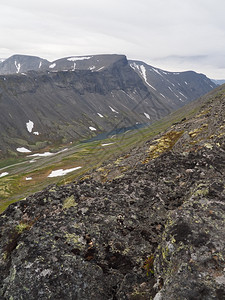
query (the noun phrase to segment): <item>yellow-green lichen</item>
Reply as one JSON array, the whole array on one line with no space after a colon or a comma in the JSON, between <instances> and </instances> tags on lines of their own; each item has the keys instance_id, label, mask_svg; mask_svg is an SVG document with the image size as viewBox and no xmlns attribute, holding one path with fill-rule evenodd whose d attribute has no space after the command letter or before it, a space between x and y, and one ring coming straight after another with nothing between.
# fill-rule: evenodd
<instances>
[{"instance_id":1,"label":"yellow-green lichen","mask_svg":"<svg viewBox=\"0 0 225 300\"><path fill-rule=\"evenodd\" d=\"M64 236L66 237L66 242L69 243L73 244L75 246L80 249L83 248L83 244L82 243L83 238L79 236L74 233L70 234L71 233L68 233Z\"/></svg>"},{"instance_id":2,"label":"yellow-green lichen","mask_svg":"<svg viewBox=\"0 0 225 300\"><path fill-rule=\"evenodd\" d=\"M175 144L178 140L183 134L183 131L172 131L168 132L159 139L154 141L157 143L152 145L149 148L149 155L151 159L154 159L161 155L163 153L172 149Z\"/></svg>"},{"instance_id":3,"label":"yellow-green lichen","mask_svg":"<svg viewBox=\"0 0 225 300\"><path fill-rule=\"evenodd\" d=\"M200 134L204 129L208 128L208 124L204 123L203 125L202 123L202 126L197 128L193 130L188 133L191 138L193 138Z\"/></svg>"},{"instance_id":4,"label":"yellow-green lichen","mask_svg":"<svg viewBox=\"0 0 225 300\"><path fill-rule=\"evenodd\" d=\"M74 197L73 195L69 197L64 200L63 205L63 209L69 209L71 207L76 207L78 204L75 202Z\"/></svg>"},{"instance_id":5,"label":"yellow-green lichen","mask_svg":"<svg viewBox=\"0 0 225 300\"><path fill-rule=\"evenodd\" d=\"M209 188L202 184L200 184L197 188L197 189L194 193L193 195L196 196L206 196L209 192Z\"/></svg>"},{"instance_id":6,"label":"yellow-green lichen","mask_svg":"<svg viewBox=\"0 0 225 300\"><path fill-rule=\"evenodd\" d=\"M20 223L20 224L16 226L16 231L20 234L25 230L29 229L29 228L32 226L26 223Z\"/></svg>"}]
</instances>

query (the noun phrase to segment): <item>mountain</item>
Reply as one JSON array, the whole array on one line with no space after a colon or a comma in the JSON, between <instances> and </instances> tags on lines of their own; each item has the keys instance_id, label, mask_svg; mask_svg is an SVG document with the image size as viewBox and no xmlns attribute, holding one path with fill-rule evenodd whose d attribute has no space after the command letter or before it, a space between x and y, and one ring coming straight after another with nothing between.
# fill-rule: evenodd
<instances>
[{"instance_id":1,"label":"mountain","mask_svg":"<svg viewBox=\"0 0 225 300\"><path fill-rule=\"evenodd\" d=\"M77 56L73 56L59 59L54 61L48 66L48 70L51 71L67 71L84 70L88 70L97 72L106 69L115 63L120 59L124 59L124 55L108 54L104 54L106 55L99 55ZM46 69L43 65L42 69Z\"/></svg>"},{"instance_id":2,"label":"mountain","mask_svg":"<svg viewBox=\"0 0 225 300\"><path fill-rule=\"evenodd\" d=\"M140 62L128 62L124 55L100 55L80 57L74 56L57 60L51 63L38 57L15 55L4 61L0 66L0 72L5 74L0 77L0 157L19 155L18 149L26 149L23 151L36 151L47 146L63 144L85 139L101 133L124 127L143 126L151 123L210 90L216 86L206 76L192 72L187 72L175 74L156 69ZM4 75L11 72L16 74Z\"/></svg>"},{"instance_id":3,"label":"mountain","mask_svg":"<svg viewBox=\"0 0 225 300\"><path fill-rule=\"evenodd\" d=\"M225 83L225 80L219 80L211 79L211 81L215 83L217 85L221 85Z\"/></svg>"},{"instance_id":4,"label":"mountain","mask_svg":"<svg viewBox=\"0 0 225 300\"><path fill-rule=\"evenodd\" d=\"M39 57L34 56L22 55L14 55L4 60L0 65L0 75L4 75L18 73L24 73L31 70L38 70L42 67L46 67L50 64L49 63L48 61Z\"/></svg>"},{"instance_id":5,"label":"mountain","mask_svg":"<svg viewBox=\"0 0 225 300\"><path fill-rule=\"evenodd\" d=\"M196 99L210 90L217 86L208 78L205 75L196 73L192 71L182 72L170 72L153 67L143 62L139 61L134 61L130 60L129 63L130 65L135 71L143 80L147 86L150 91L155 94L159 94L165 99L169 99L178 106L180 102L187 103L187 99L189 101Z\"/></svg>"},{"instance_id":6,"label":"mountain","mask_svg":"<svg viewBox=\"0 0 225 300\"><path fill-rule=\"evenodd\" d=\"M75 182L64 185L51 185L19 202L10 205L0 217L1 238L0 243L0 299L69 299L87 300L94 299L104 300L113 299L163 299L215 299L222 300L225 296L224 282L225 254L224 242L225 152L225 84L206 95L182 108L146 129L150 134L144 143L122 154L115 160L107 161L99 168L93 170ZM167 129L154 136L155 128L164 128L164 124L169 124Z\"/></svg>"}]
</instances>

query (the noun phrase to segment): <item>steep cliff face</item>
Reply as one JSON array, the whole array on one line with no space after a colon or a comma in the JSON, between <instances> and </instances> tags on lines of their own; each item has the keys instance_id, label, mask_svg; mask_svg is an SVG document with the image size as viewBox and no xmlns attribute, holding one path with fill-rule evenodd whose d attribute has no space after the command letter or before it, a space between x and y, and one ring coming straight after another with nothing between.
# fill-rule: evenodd
<instances>
[{"instance_id":1,"label":"steep cliff face","mask_svg":"<svg viewBox=\"0 0 225 300\"><path fill-rule=\"evenodd\" d=\"M0 67L3 73L19 73L17 74L0 76L0 156L17 155L17 149L25 148L29 151L34 151L49 145L71 142L87 138L102 132L106 132L118 127L133 126L137 124L149 124L213 88L213 82L207 82L206 77L193 72L183 78L181 73L176 82L176 75L171 76L155 72L157 76L148 79L150 71L146 70L146 77L141 73L133 70L133 62L130 67L125 55L95 55L97 56L71 57L61 59L51 63L36 57L14 56L3 62ZM167 88L169 94L164 93L165 85L168 80L171 80L171 91ZM149 82L153 82L157 89L150 87ZM179 100L174 94L178 93L178 88L180 93ZM176 92L171 92L174 87L176 83ZM166 76L170 78L164 80L162 85L162 79ZM141 64L138 70L142 70ZM199 86L199 92L195 92ZM36 70L27 72L31 69Z\"/></svg>"},{"instance_id":2,"label":"steep cliff face","mask_svg":"<svg viewBox=\"0 0 225 300\"><path fill-rule=\"evenodd\" d=\"M170 99L174 105L181 106L181 102L186 103L199 97L209 92L211 89L216 88L216 84L213 82L203 74L199 74L192 71L180 72L170 72L156 68L145 63L140 61L134 61L130 60L129 63L130 65L135 71L143 80L148 88L152 93L158 93L165 99Z\"/></svg>"},{"instance_id":3,"label":"steep cliff face","mask_svg":"<svg viewBox=\"0 0 225 300\"><path fill-rule=\"evenodd\" d=\"M176 113L172 127L138 148L133 149L116 160L106 163L100 168L87 175L80 181L63 186L50 186L20 202L10 205L0 218L1 237L0 242L0 294L3 299L115 299L208 299L225 299L225 284L224 263L225 259L224 236L224 217L225 125L224 121L225 105L225 85L214 92L184 108L179 112L183 119L178 122Z\"/></svg>"},{"instance_id":4,"label":"steep cliff face","mask_svg":"<svg viewBox=\"0 0 225 300\"><path fill-rule=\"evenodd\" d=\"M121 60L119 60L104 71L100 72L92 72L84 70L73 72L53 72L49 73L31 72L26 75L9 75L0 77L0 93L1 91L0 112L1 116L0 123L0 144L2 153L7 153L7 150L14 151L18 147L24 146L31 150L35 148L37 144L48 144L56 142L59 143L64 143L89 137L97 133L105 131L109 131L116 127L132 126L138 123L148 123L170 112L172 108L158 100L155 96L150 94L141 80L132 70L128 65L125 57Z\"/></svg>"}]
</instances>

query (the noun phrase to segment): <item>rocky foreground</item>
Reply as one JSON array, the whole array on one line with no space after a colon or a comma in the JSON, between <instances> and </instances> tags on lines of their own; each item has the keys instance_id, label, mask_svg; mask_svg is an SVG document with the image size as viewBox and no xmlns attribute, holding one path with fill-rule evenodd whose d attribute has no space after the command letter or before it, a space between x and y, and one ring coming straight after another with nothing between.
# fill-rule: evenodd
<instances>
[{"instance_id":1,"label":"rocky foreground","mask_svg":"<svg viewBox=\"0 0 225 300\"><path fill-rule=\"evenodd\" d=\"M16 300L21 299L77 299L81 300L100 299L131 299L135 300L150 299L160 300L175 299L225 299L225 187L224 183L225 165L225 125L224 120L225 104L224 87L207 97L195 117L184 119L152 141L148 141L142 146L133 150L117 160L104 165L79 181L65 186L50 186L40 192L30 196L25 200L12 204L0 217L0 299Z\"/></svg>"}]
</instances>

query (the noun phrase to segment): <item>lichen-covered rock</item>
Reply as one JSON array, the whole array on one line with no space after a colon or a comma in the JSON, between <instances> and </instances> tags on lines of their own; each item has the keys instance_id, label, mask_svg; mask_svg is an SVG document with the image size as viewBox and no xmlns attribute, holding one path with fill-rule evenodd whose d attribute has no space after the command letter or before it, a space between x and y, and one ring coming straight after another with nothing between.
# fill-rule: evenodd
<instances>
[{"instance_id":1,"label":"lichen-covered rock","mask_svg":"<svg viewBox=\"0 0 225 300\"><path fill-rule=\"evenodd\" d=\"M208 177L207 175L190 189L188 198L184 202L179 208L170 212L166 223L161 242L158 247L155 262L155 275L158 275L164 283L163 287L158 295L155 299L160 295L162 299L174 299L175 294L177 299L225 299L225 246L224 241L225 233L224 229L225 219L225 196L224 179L220 176L220 172L224 174L224 155L220 166L217 170L212 167L212 178Z\"/></svg>"}]
</instances>

